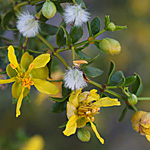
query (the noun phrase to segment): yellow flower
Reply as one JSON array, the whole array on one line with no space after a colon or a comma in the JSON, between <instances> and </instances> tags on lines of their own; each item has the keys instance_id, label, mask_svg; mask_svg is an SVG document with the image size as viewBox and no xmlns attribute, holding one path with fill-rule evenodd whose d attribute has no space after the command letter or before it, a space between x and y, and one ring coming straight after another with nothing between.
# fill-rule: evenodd
<instances>
[{"instance_id":1,"label":"yellow flower","mask_svg":"<svg viewBox=\"0 0 150 150\"><path fill-rule=\"evenodd\" d=\"M7 67L6 69L7 73L10 78L11 79L4 80L0 80L0 84L5 84L9 83L14 82L12 86L12 96L17 99L18 99L17 103L16 112L16 117L17 117L21 114L20 111L21 106L23 98L28 94L30 89L31 85L34 85L37 89L39 91L42 93L47 94L57 94L59 91L57 87L53 84L45 80L48 76L48 69L46 66L50 59L50 54L42 54L37 57L34 59L33 60L33 56L29 55L28 52L25 52L22 57L21 60L20 64L18 63L13 46L11 44L8 48L8 58L10 62Z\"/></svg>"},{"instance_id":2,"label":"yellow flower","mask_svg":"<svg viewBox=\"0 0 150 150\"><path fill-rule=\"evenodd\" d=\"M117 99L113 99L106 97L101 99L99 94L97 94L97 90L94 89L89 92L88 91L81 93L81 89L79 90L73 91L69 99L69 102L67 102L67 116L69 120L67 123L66 128L63 132L66 136L69 136L75 133L76 132L76 128L79 127L79 128L85 126L87 122L90 122L91 126L97 137L102 144L104 144L104 139L100 137L100 136L93 122L94 120L94 115L97 114L98 114L98 110L100 110L100 107L105 107L112 106L116 105L116 106L120 105L120 103Z\"/></svg>"},{"instance_id":3,"label":"yellow flower","mask_svg":"<svg viewBox=\"0 0 150 150\"><path fill-rule=\"evenodd\" d=\"M150 112L138 111L134 113L131 119L133 129L142 135L145 135L148 141L150 142Z\"/></svg>"},{"instance_id":4,"label":"yellow flower","mask_svg":"<svg viewBox=\"0 0 150 150\"><path fill-rule=\"evenodd\" d=\"M24 147L23 146L21 150L43 150L44 146L44 142L43 138L39 135L35 135L29 139L29 142L28 140Z\"/></svg>"}]
</instances>

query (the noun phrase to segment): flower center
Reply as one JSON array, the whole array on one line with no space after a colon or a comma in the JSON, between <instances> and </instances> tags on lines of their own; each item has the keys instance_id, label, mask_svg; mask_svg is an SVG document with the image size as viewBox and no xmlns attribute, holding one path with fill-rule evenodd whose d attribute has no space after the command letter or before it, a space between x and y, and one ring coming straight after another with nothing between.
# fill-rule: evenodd
<instances>
[{"instance_id":1,"label":"flower center","mask_svg":"<svg viewBox=\"0 0 150 150\"><path fill-rule=\"evenodd\" d=\"M22 82L22 86L24 87L28 87L26 88L30 89L30 86L34 84L33 80L32 82L31 79L28 74L21 72L20 74L19 72L17 76L18 82Z\"/></svg>"},{"instance_id":2,"label":"flower center","mask_svg":"<svg viewBox=\"0 0 150 150\"><path fill-rule=\"evenodd\" d=\"M30 86L34 84L34 82L30 80L32 79L30 78L23 78L22 81L22 86L27 87L29 90L30 88Z\"/></svg>"},{"instance_id":3,"label":"flower center","mask_svg":"<svg viewBox=\"0 0 150 150\"><path fill-rule=\"evenodd\" d=\"M78 109L77 110L78 115L82 117L90 117L93 121L94 119L93 115L94 116L100 109L99 107L95 107L92 105L80 105Z\"/></svg>"}]
</instances>

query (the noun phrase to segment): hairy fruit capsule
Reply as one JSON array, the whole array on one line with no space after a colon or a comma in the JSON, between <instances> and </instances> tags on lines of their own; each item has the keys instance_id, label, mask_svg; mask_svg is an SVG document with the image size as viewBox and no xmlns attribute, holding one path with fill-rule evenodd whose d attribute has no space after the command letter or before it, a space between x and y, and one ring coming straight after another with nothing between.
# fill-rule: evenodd
<instances>
[{"instance_id":1,"label":"hairy fruit capsule","mask_svg":"<svg viewBox=\"0 0 150 150\"><path fill-rule=\"evenodd\" d=\"M105 38L99 41L99 46L101 50L105 53L113 55L115 54L119 54L121 50L121 48L120 43L116 40L109 38Z\"/></svg>"}]
</instances>

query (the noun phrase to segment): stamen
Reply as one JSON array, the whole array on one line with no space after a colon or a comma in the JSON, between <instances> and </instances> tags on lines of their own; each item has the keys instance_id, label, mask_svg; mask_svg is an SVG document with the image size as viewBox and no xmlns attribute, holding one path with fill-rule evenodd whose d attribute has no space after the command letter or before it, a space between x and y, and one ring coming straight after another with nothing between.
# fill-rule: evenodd
<instances>
[{"instance_id":1,"label":"stamen","mask_svg":"<svg viewBox=\"0 0 150 150\"><path fill-rule=\"evenodd\" d=\"M86 114L89 115L91 114L91 111L87 111Z\"/></svg>"},{"instance_id":2,"label":"stamen","mask_svg":"<svg viewBox=\"0 0 150 150\"><path fill-rule=\"evenodd\" d=\"M91 118L92 122L96 119L94 117Z\"/></svg>"},{"instance_id":3,"label":"stamen","mask_svg":"<svg viewBox=\"0 0 150 150\"><path fill-rule=\"evenodd\" d=\"M16 69L16 68L11 62L10 65L12 69Z\"/></svg>"},{"instance_id":4,"label":"stamen","mask_svg":"<svg viewBox=\"0 0 150 150\"><path fill-rule=\"evenodd\" d=\"M32 79L30 78L23 78L22 81L22 86L29 88L28 89L32 88L30 86L34 84L34 82L30 80Z\"/></svg>"}]
</instances>

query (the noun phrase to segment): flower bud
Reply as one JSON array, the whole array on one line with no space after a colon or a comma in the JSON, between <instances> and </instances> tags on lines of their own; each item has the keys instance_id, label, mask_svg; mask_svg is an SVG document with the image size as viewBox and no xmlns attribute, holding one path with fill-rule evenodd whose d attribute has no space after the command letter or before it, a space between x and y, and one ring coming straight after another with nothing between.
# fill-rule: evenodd
<instances>
[{"instance_id":1,"label":"flower bud","mask_svg":"<svg viewBox=\"0 0 150 150\"><path fill-rule=\"evenodd\" d=\"M108 54L111 54L112 55L120 53L121 49L120 43L116 40L109 38L105 38L101 40L100 39L99 45L100 49L104 52Z\"/></svg>"},{"instance_id":2,"label":"flower bud","mask_svg":"<svg viewBox=\"0 0 150 150\"><path fill-rule=\"evenodd\" d=\"M112 22L110 22L107 27L106 30L109 31L115 31L116 27L116 25Z\"/></svg>"},{"instance_id":3,"label":"flower bud","mask_svg":"<svg viewBox=\"0 0 150 150\"><path fill-rule=\"evenodd\" d=\"M88 130L83 128L79 128L77 133L78 139L82 141L83 142L88 142L89 141L91 136L89 131Z\"/></svg>"},{"instance_id":4,"label":"flower bud","mask_svg":"<svg viewBox=\"0 0 150 150\"><path fill-rule=\"evenodd\" d=\"M128 98L128 102L130 105L134 105L138 102L137 97L135 94L130 93Z\"/></svg>"},{"instance_id":5,"label":"flower bud","mask_svg":"<svg viewBox=\"0 0 150 150\"><path fill-rule=\"evenodd\" d=\"M52 16L53 18L56 12L56 7L54 3L49 1L47 1L43 4L42 11L43 16L47 18L48 19L52 18Z\"/></svg>"}]
</instances>

